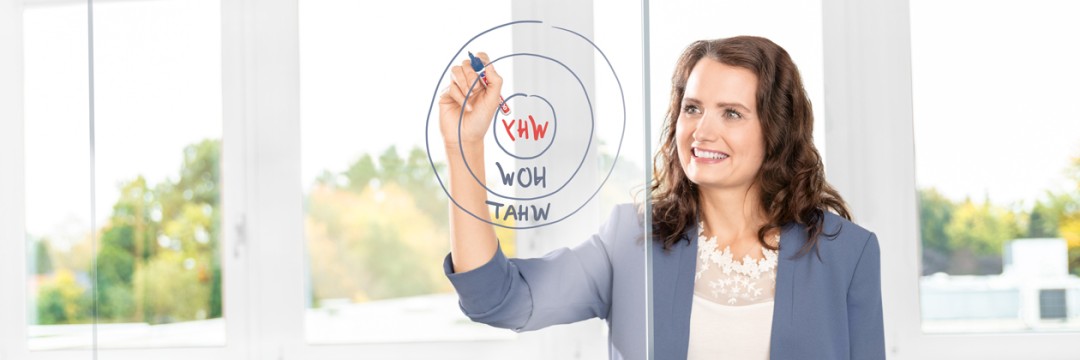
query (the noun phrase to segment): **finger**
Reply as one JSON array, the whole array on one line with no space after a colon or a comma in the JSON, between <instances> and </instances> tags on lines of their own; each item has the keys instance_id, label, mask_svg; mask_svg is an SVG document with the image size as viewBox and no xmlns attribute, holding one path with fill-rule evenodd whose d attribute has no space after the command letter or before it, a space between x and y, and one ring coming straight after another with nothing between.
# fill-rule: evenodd
<instances>
[{"instance_id":1,"label":"finger","mask_svg":"<svg viewBox=\"0 0 1080 360\"><path fill-rule=\"evenodd\" d=\"M462 88L467 100L466 108L471 111L471 110L478 100L483 98L485 85L478 83L479 75L472 69L471 60L463 60L461 65L464 84Z\"/></svg>"},{"instance_id":2,"label":"finger","mask_svg":"<svg viewBox=\"0 0 1080 360\"><path fill-rule=\"evenodd\" d=\"M452 85L448 85L441 90L439 96L439 104L452 104L456 103L455 99L451 96L450 91L455 87Z\"/></svg>"},{"instance_id":3,"label":"finger","mask_svg":"<svg viewBox=\"0 0 1080 360\"><path fill-rule=\"evenodd\" d=\"M449 104L461 106L464 98L457 86L453 84L451 84L444 87L440 93L439 98L439 104Z\"/></svg>"},{"instance_id":4,"label":"finger","mask_svg":"<svg viewBox=\"0 0 1080 360\"><path fill-rule=\"evenodd\" d=\"M493 85L501 87L502 83L502 79L496 70L493 64L490 63L489 56L484 52L480 52L476 54L483 62L485 65L485 71L488 78L489 85ZM495 83L497 80L497 84Z\"/></svg>"},{"instance_id":5,"label":"finger","mask_svg":"<svg viewBox=\"0 0 1080 360\"><path fill-rule=\"evenodd\" d=\"M465 83L465 76L464 74L465 70L460 66L454 66L451 70L452 79L454 84L454 88L462 95L461 99L456 99L464 106L467 111L471 111L471 107L468 103L464 103L464 95L467 91L469 85Z\"/></svg>"},{"instance_id":6,"label":"finger","mask_svg":"<svg viewBox=\"0 0 1080 360\"><path fill-rule=\"evenodd\" d=\"M470 61L463 61L463 72L465 77L466 84L466 89L471 89L472 93L466 93L469 97L468 101L470 105L475 104L478 98L481 98L483 93L483 89L486 85L480 83L479 76L471 67ZM466 68L465 64L469 64Z\"/></svg>"},{"instance_id":7,"label":"finger","mask_svg":"<svg viewBox=\"0 0 1080 360\"><path fill-rule=\"evenodd\" d=\"M448 89L447 94L453 103L459 106L465 106L466 111L471 111L471 106L466 106L465 101L465 95L461 92L459 87L455 86L449 86Z\"/></svg>"},{"instance_id":8,"label":"finger","mask_svg":"<svg viewBox=\"0 0 1080 360\"><path fill-rule=\"evenodd\" d=\"M499 103L499 93L501 93L501 88L503 81L501 77L490 62L488 55L484 52L479 52L477 56L485 65L485 74L487 79L488 93L485 94L485 103Z\"/></svg>"}]
</instances>

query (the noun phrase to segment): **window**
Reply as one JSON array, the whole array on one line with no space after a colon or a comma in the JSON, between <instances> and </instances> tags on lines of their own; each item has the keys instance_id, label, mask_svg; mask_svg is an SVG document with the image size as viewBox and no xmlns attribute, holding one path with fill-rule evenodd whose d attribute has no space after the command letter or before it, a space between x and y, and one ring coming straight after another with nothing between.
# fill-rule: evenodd
<instances>
[{"instance_id":1,"label":"window","mask_svg":"<svg viewBox=\"0 0 1080 360\"><path fill-rule=\"evenodd\" d=\"M1049 1L1025 2L913 1L911 6L914 125L922 268L920 284L923 332L935 333L1080 331L1080 299L1073 298L1080 290L1080 125L1072 105L1080 92L1068 84L1080 81L1080 73L1073 65L1080 61L1080 46L1076 45L1080 27L1074 20L1080 7ZM964 17L963 27L955 22Z\"/></svg>"},{"instance_id":2,"label":"window","mask_svg":"<svg viewBox=\"0 0 1080 360\"><path fill-rule=\"evenodd\" d=\"M877 233L881 247L882 286L887 350L891 359L984 358L1068 358L1074 355L1067 346L1080 338L1080 333L1065 331L999 331L958 321L955 329L928 330L928 308L922 306L928 279L923 276L923 248L927 247L920 234L920 187L928 186L926 164L946 164L951 168L971 169L967 162L985 164L985 153L969 154L969 140L990 133L983 127L940 128L926 118L946 124L955 119L927 112L928 104L988 91L984 74L975 78L968 69L986 61L992 62L999 53L976 52L977 60L957 65L955 56L967 57L966 52L994 41L1006 46L1020 42L1011 41L1028 29L1061 26L1064 22L1042 20L1004 30L1000 24L1026 21L1036 13L1048 19L1071 11L1060 3L1013 3L1006 18L986 15L1002 3L883 2L879 3L824 0L823 15L826 94L825 104L829 119L826 137L829 142L829 181L845 196L860 223ZM1045 143L1001 142L1005 145L1026 155L1025 162L1004 162L952 174L972 187L994 183L990 176L1006 176L1003 165L1028 167L1027 162L1045 163L1042 157L1032 157L1025 148ZM1038 65L994 70L995 79L1013 79L1022 71L1043 71ZM1041 137L1059 139L1065 130L1040 128L1040 121L1008 121L1030 125ZM955 139L948 151L927 151L926 140L951 136ZM999 81L993 87L1024 101L1037 87L1018 96ZM1018 258L1020 250L1034 250L1025 246L1003 249L1003 259ZM980 108L1000 108L1002 96L995 94L992 101L979 102ZM965 111L984 111L968 105L962 110L945 109L951 114L970 118ZM943 90L945 82L955 82L959 74L970 74L954 88ZM1045 32L1036 37L1042 41L1044 36L1063 38L1072 32ZM986 194L982 189L968 190L974 192L973 203L979 205ZM946 66L947 71L928 74L926 67ZM956 306L943 312L975 310L973 306ZM927 44L950 43L927 52ZM1020 131L1011 132L1017 137L1032 136ZM1064 246L1057 240L1050 247ZM1002 294L983 292L989 297ZM1034 56L1041 61L1053 58ZM929 139L922 136L937 131ZM1025 81L1042 81L1024 77Z\"/></svg>"},{"instance_id":3,"label":"window","mask_svg":"<svg viewBox=\"0 0 1080 360\"><path fill-rule=\"evenodd\" d=\"M101 2L94 6L94 74L95 144L94 163L96 206L91 207L88 112L87 7L80 5L30 6L24 12L26 107L25 121L28 259L30 350L52 350L89 347L93 331L96 348L225 345L225 324L222 300L220 148L222 139L220 7L217 1L163 1Z\"/></svg>"},{"instance_id":4,"label":"window","mask_svg":"<svg viewBox=\"0 0 1080 360\"><path fill-rule=\"evenodd\" d=\"M22 14L24 101L25 229L27 267L23 277L28 289L26 319L29 349L89 348L91 344L92 303L91 298L91 233L89 136L88 118L87 11L85 4L27 7Z\"/></svg>"}]
</instances>

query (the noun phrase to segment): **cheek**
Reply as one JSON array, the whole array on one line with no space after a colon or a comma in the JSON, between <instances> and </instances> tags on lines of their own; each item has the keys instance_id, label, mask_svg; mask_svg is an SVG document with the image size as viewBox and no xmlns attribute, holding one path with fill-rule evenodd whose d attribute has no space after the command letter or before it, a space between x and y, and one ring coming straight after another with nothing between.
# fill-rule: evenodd
<instances>
[{"instance_id":1,"label":"cheek","mask_svg":"<svg viewBox=\"0 0 1080 360\"><path fill-rule=\"evenodd\" d=\"M682 122L677 122L675 126L675 141L680 158L683 158L685 150L688 150L688 147L690 144L688 140L689 138L686 127L682 125Z\"/></svg>"},{"instance_id":2,"label":"cheek","mask_svg":"<svg viewBox=\"0 0 1080 360\"><path fill-rule=\"evenodd\" d=\"M756 141L752 141L747 144L747 148L751 151L748 152L754 155L752 156L755 167L759 168L763 163L765 156L765 146L764 139L760 138L761 134L757 134Z\"/></svg>"}]
</instances>

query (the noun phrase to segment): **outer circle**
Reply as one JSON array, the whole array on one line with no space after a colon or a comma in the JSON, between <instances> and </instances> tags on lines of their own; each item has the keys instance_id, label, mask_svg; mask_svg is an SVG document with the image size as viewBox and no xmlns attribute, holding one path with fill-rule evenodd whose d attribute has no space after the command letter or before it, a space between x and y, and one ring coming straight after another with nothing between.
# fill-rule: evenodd
<instances>
[{"instance_id":1,"label":"outer circle","mask_svg":"<svg viewBox=\"0 0 1080 360\"><path fill-rule=\"evenodd\" d=\"M556 26L550 28L568 32L575 35L587 42L602 56L609 67L618 86L623 113L623 126L614 160L604 179L594 192L578 207L565 216L549 222L525 226L510 226L490 221L486 217L481 217L471 212L460 204L450 194L445 184L439 175L434 160L431 156L431 144L430 131L425 131L425 144L430 165L437 180L450 201L461 210L478 220L488 223L494 226L511 229L530 229L558 223L572 216L582 209L590 200L596 196L610 177L621 153L621 145L625 138L626 120L626 107L625 96L619 78L606 54L590 40L586 37L574 31ZM543 24L538 20L521 20L507 23L488 29L473 37L460 48L451 58L439 79L434 90L425 122L425 129L430 129L431 123L431 115L435 107L439 92L439 86L444 78L446 73L449 69L461 55L464 50L471 42L487 33L501 28L518 24Z\"/></svg>"}]
</instances>

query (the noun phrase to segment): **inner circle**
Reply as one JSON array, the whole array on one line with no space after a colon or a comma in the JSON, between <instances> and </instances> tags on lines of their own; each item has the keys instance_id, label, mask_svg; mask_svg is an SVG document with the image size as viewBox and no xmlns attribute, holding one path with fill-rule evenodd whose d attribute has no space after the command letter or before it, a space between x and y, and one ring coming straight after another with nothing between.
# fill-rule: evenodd
<instances>
[{"instance_id":1,"label":"inner circle","mask_svg":"<svg viewBox=\"0 0 1080 360\"><path fill-rule=\"evenodd\" d=\"M504 100L499 106L500 109L507 102L514 97L523 96L534 97L539 99L547 105L551 111L551 123L553 127L551 133L547 146L537 154L532 156L520 156L508 150L502 145L498 135L498 127L499 123L498 119L500 112L496 111L492 121L492 135L497 145L508 155L517 159L524 160L534 159L541 156L549 150L554 142L558 129L557 116L553 106L547 99L538 95L528 95L524 93L515 93ZM524 122L524 118L514 120ZM504 123L504 130L506 125Z\"/></svg>"}]
</instances>

